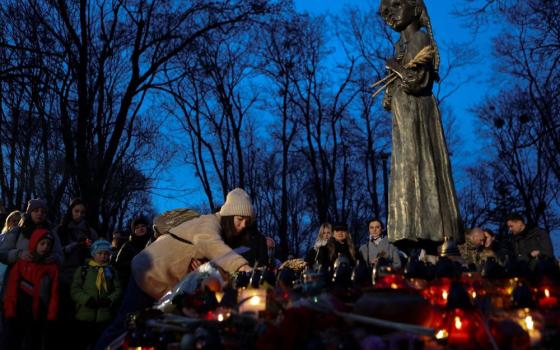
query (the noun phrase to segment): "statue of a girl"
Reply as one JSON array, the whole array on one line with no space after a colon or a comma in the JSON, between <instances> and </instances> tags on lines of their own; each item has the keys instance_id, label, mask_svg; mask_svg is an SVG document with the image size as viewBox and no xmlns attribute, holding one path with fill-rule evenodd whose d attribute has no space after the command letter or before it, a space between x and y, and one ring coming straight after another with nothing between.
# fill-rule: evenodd
<instances>
[{"instance_id":1,"label":"statue of a girl","mask_svg":"<svg viewBox=\"0 0 560 350\"><path fill-rule=\"evenodd\" d=\"M462 242L463 236L456 196L439 110L432 92L433 82L438 79L439 56L427 11L422 0L382 0L380 11L385 22L401 35L396 45L396 57L387 60L386 65L393 77L393 82L388 85L382 105L392 112L392 153L388 216L388 238L392 241L424 242L435 246L448 238Z\"/></svg>"}]
</instances>

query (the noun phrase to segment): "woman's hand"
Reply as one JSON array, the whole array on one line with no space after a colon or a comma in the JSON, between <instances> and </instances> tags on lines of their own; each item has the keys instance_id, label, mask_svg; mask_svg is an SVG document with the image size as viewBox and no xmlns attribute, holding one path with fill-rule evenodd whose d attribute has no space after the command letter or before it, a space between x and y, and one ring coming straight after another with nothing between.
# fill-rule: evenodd
<instances>
[{"instance_id":1,"label":"woman's hand","mask_svg":"<svg viewBox=\"0 0 560 350\"><path fill-rule=\"evenodd\" d=\"M18 254L18 258L25 261L32 261L33 256L30 251L25 250L21 250Z\"/></svg>"},{"instance_id":2,"label":"woman's hand","mask_svg":"<svg viewBox=\"0 0 560 350\"><path fill-rule=\"evenodd\" d=\"M189 270L192 271L193 271L197 269L202 265L202 261L197 259L192 259L189 266Z\"/></svg>"}]
</instances>

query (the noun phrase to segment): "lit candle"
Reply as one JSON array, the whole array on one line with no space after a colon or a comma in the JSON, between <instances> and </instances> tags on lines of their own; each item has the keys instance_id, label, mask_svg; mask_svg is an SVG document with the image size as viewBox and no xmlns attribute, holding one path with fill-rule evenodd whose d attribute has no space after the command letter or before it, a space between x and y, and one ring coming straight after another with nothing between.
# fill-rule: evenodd
<instances>
[{"instance_id":1,"label":"lit candle","mask_svg":"<svg viewBox=\"0 0 560 350\"><path fill-rule=\"evenodd\" d=\"M533 312L529 309L522 309L517 311L517 323L529 334L532 347L539 344L542 338L541 327L542 329L542 316L538 313Z\"/></svg>"},{"instance_id":2,"label":"lit candle","mask_svg":"<svg viewBox=\"0 0 560 350\"><path fill-rule=\"evenodd\" d=\"M539 306L545 308L553 308L557 306L558 305L558 301L557 297L553 296L551 296L549 288L545 288L544 291L544 297L539 300Z\"/></svg>"},{"instance_id":3,"label":"lit candle","mask_svg":"<svg viewBox=\"0 0 560 350\"><path fill-rule=\"evenodd\" d=\"M238 297L239 309L239 313L248 313L252 314L257 315L259 311L266 311L266 289L245 289L240 292Z\"/></svg>"}]
</instances>

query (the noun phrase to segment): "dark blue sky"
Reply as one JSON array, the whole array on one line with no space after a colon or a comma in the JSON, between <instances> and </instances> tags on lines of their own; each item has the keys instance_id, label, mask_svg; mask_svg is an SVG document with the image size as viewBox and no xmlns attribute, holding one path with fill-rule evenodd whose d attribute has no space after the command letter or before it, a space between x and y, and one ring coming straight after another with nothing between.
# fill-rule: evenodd
<instances>
[{"instance_id":1,"label":"dark blue sky","mask_svg":"<svg viewBox=\"0 0 560 350\"><path fill-rule=\"evenodd\" d=\"M456 70L449 80L464 81L446 102L447 108L451 108L456 118L456 123L453 129L458 142L452 157L454 177L457 183L465 166L476 164L486 152L484 141L476 132L476 119L470 109L480 102L485 96L492 95L498 80L491 74L495 63L491 54L491 34L487 34L498 28L495 24L476 34L465 24L465 18L459 18L453 14L454 7L463 1L433 0L424 0L429 12L435 37L442 55L442 65L448 64L448 47L455 45L469 46L476 51L476 57L471 64ZM189 167L182 165L174 165L155 186L161 188L154 191L153 199L156 210L160 212L179 207L186 207L196 205L205 200L200 184ZM376 16L380 0L295 0L297 9L312 14L343 14L344 6L358 6ZM560 250L560 234L556 230L552 234L556 255ZM444 108L442 111L444 120L449 109ZM445 91L447 87L444 82L441 88ZM178 159L177 164L183 163Z\"/></svg>"},{"instance_id":2,"label":"dark blue sky","mask_svg":"<svg viewBox=\"0 0 560 350\"><path fill-rule=\"evenodd\" d=\"M473 115L469 111L489 90L488 78L491 62L489 53L485 56L481 54L478 63L457 70L450 79L457 79L471 78L468 82L462 85L447 101L447 105L451 107L457 119L457 123L454 132L458 137L460 154L454 155L453 160L455 173L458 167L476 160L471 157L464 157L465 154L475 154L480 145L470 141L477 138L473 137L474 123ZM155 208L160 212L174 208L185 206L193 206L205 200L200 184L188 166L180 165L182 160L180 156L176 160L176 164L165 173L161 174L161 179L156 185L153 197ZM442 60L444 65L448 57L446 48L453 44L462 43L473 43L478 52L488 52L489 42L489 37L479 35L474 42L474 36L464 24L462 19L456 17L451 14L455 1L425 0L431 17L434 33L442 54ZM342 14L345 6L358 6L371 13L372 16L377 16L378 0L357 0L351 1L329 0L296 0L295 3L298 10L312 14ZM178 139L185 136L179 132ZM334 41L332 46L336 48ZM442 88L446 88L445 83Z\"/></svg>"}]
</instances>

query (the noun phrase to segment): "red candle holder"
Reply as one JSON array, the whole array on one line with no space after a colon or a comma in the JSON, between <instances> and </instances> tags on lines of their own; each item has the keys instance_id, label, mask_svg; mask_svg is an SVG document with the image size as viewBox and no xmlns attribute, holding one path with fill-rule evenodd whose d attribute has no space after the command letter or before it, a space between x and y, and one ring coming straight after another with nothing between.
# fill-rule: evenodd
<instances>
[{"instance_id":1,"label":"red candle holder","mask_svg":"<svg viewBox=\"0 0 560 350\"><path fill-rule=\"evenodd\" d=\"M542 295L540 292L540 297L538 300L539 307L548 309L557 307L558 305L558 298L552 294L552 289L549 287L544 287L542 290Z\"/></svg>"}]
</instances>

